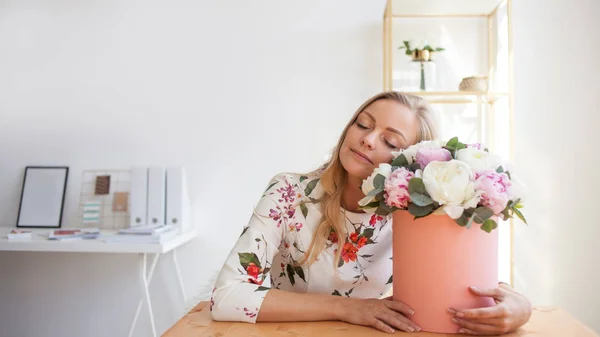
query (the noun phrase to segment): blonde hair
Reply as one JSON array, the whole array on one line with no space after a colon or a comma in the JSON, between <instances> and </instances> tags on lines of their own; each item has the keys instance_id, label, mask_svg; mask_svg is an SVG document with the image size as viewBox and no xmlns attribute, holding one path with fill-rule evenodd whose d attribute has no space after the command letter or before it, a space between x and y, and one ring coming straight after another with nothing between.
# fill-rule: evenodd
<instances>
[{"instance_id":1,"label":"blonde hair","mask_svg":"<svg viewBox=\"0 0 600 337\"><path fill-rule=\"evenodd\" d=\"M337 269L346 235L345 223L340 210L343 190L347 180L347 172L342 165L339 157L341 146L344 141L348 130L354 123L361 112L373 102L383 99L389 99L397 102L415 112L420 125L420 129L417 138L417 142L435 139L436 132L431 108L427 101L420 97L393 91L380 93L370 98L359 107L345 127L329 160L311 174L320 173L320 180L323 190L323 196L318 200L321 206L322 216L308 248L304 256L298 263L302 265L309 265L315 262L318 257L323 251L332 229L336 234L339 247L334 258L334 269Z\"/></svg>"}]
</instances>

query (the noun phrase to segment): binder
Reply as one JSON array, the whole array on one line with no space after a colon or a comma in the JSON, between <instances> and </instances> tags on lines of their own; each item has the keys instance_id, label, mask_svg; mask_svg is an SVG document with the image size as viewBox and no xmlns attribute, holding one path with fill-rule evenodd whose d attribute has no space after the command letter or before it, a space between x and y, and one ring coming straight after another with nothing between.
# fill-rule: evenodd
<instances>
[{"instance_id":1,"label":"binder","mask_svg":"<svg viewBox=\"0 0 600 337\"><path fill-rule=\"evenodd\" d=\"M148 190L147 213L147 224L155 225L160 224L165 224L165 203L166 181L165 168L159 167L150 167L148 170Z\"/></svg>"},{"instance_id":2,"label":"binder","mask_svg":"<svg viewBox=\"0 0 600 337\"><path fill-rule=\"evenodd\" d=\"M131 171L130 209L130 226L133 227L142 226L147 224L147 207L148 185L148 168L144 167L133 167Z\"/></svg>"},{"instance_id":3,"label":"binder","mask_svg":"<svg viewBox=\"0 0 600 337\"><path fill-rule=\"evenodd\" d=\"M187 181L184 168L182 167L172 167L167 169L166 194L166 223L179 229L183 232L187 231L191 226L189 196L187 186Z\"/></svg>"}]
</instances>

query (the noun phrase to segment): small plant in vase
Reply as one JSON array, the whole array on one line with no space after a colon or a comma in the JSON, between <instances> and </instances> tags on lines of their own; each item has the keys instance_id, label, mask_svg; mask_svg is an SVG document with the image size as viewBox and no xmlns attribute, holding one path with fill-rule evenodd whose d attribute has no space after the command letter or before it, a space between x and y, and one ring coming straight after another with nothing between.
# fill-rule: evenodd
<instances>
[{"instance_id":1,"label":"small plant in vase","mask_svg":"<svg viewBox=\"0 0 600 337\"><path fill-rule=\"evenodd\" d=\"M402 45L397 49L406 49L405 54L412 57L412 62L420 62L421 67L420 88L422 90L426 90L425 82L424 69L424 62L432 62L434 53L443 51L446 49L439 47L435 48L425 43L421 46L413 48L411 46L411 42L405 40Z\"/></svg>"}]
</instances>

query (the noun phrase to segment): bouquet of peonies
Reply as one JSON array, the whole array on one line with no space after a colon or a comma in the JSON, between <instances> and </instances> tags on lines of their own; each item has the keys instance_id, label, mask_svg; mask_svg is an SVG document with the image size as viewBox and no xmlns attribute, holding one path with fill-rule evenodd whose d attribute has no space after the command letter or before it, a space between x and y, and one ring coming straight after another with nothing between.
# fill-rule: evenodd
<instances>
[{"instance_id":1,"label":"bouquet of peonies","mask_svg":"<svg viewBox=\"0 0 600 337\"><path fill-rule=\"evenodd\" d=\"M358 202L363 210L380 215L385 215L398 210L406 210L417 219L432 214L446 214L460 225L470 228L473 222L481 225L481 229L490 232L497 227L498 219L506 220L515 216L527 223L521 212L521 197L514 187L510 173L504 169L500 158L491 153L481 144L463 144L455 137L445 143L436 140L421 142L393 154L394 158L391 164L385 163L376 168L370 177L363 181L362 190L367 196Z\"/></svg>"}]
</instances>

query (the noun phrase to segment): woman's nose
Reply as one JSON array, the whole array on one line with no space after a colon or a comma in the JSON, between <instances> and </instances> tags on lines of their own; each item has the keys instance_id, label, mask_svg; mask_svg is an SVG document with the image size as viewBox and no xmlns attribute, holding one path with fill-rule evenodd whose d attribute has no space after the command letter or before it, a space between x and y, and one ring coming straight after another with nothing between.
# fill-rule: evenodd
<instances>
[{"instance_id":1,"label":"woman's nose","mask_svg":"<svg viewBox=\"0 0 600 337\"><path fill-rule=\"evenodd\" d=\"M375 147L375 134L372 132L370 132L361 139L361 145L367 148L372 149Z\"/></svg>"}]
</instances>

